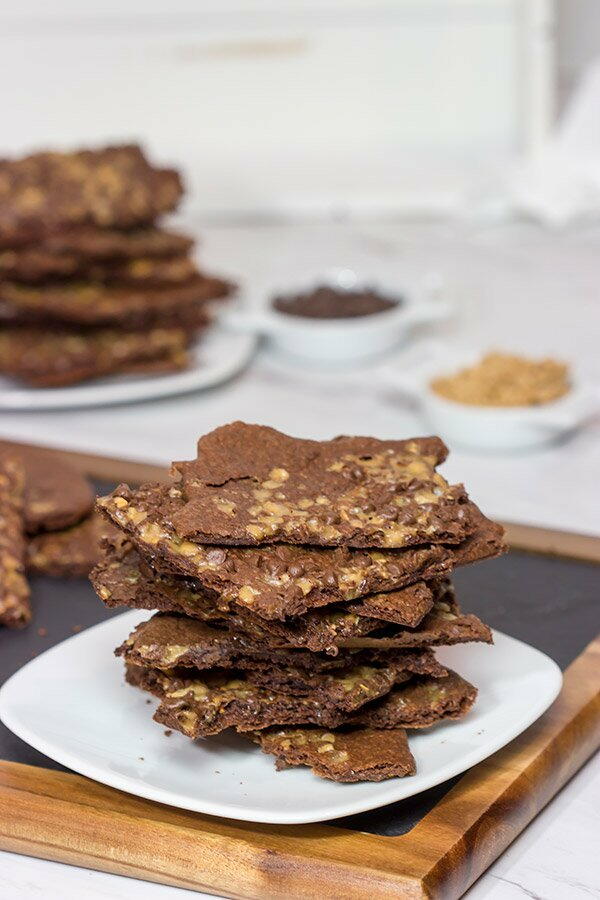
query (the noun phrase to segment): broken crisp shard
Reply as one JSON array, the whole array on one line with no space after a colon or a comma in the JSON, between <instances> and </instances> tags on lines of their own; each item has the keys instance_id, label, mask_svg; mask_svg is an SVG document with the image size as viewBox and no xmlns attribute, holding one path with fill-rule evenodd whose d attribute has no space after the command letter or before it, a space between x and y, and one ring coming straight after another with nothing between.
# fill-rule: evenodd
<instances>
[{"instance_id":1,"label":"broken crisp shard","mask_svg":"<svg viewBox=\"0 0 600 900\"><path fill-rule=\"evenodd\" d=\"M362 548L400 548L423 543L459 543L473 530L466 494L462 485L450 486L435 468L446 456L448 450L439 438L418 438L402 441L386 441L360 437L343 437L321 442L292 438L268 427L234 423L217 429L198 442L198 459L174 464L173 469L180 477L184 505L172 520L178 535L210 544L252 546L279 542Z\"/></svg>"}]
</instances>

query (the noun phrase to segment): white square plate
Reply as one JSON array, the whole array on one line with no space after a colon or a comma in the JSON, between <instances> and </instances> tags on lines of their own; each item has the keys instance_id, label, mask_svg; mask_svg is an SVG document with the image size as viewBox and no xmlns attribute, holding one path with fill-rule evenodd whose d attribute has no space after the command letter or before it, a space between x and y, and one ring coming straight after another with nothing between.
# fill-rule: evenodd
<instances>
[{"instance_id":1,"label":"white square plate","mask_svg":"<svg viewBox=\"0 0 600 900\"><path fill-rule=\"evenodd\" d=\"M419 793L460 773L494 753L521 733L547 709L559 692L563 678L557 665L542 652L496 631L494 646L466 645L440 649L438 658L479 687L479 698L472 712L462 721L411 734L409 738L419 774L378 783L338 784L314 776L306 767L275 772L274 759L238 735L228 733L195 743L176 732L166 738L163 728L152 720L152 709L143 693L123 682L122 663L111 652L148 613L132 611L103 622L43 653L11 677L0 690L0 718L16 735L47 756L85 776L130 793L184 809L247 821L285 824L317 822L372 809Z\"/></svg>"}]
</instances>

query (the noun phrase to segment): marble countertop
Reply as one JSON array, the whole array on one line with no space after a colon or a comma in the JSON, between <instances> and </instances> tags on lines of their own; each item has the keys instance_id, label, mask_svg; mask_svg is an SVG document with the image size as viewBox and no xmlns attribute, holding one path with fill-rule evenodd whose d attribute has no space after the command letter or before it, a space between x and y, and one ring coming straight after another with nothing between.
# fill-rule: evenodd
<instances>
[{"instance_id":1,"label":"marble countertop","mask_svg":"<svg viewBox=\"0 0 600 900\"><path fill-rule=\"evenodd\" d=\"M371 277L397 278L400 284L416 285L430 274L440 275L457 314L437 330L437 337L452 344L560 356L576 367L581 376L600 385L600 300L598 288L599 229L554 234L526 224L483 228L467 223L343 223L196 228L202 236L199 258L210 269L239 277L255 291L269 274L291 285L307 273L347 265ZM374 385L366 368L346 374L323 373L283 363L264 348L248 369L237 378L210 391L131 406L51 412L2 413L0 437L163 463L192 455L197 436L222 423L238 418L272 425L294 434L310 437L357 433L399 438L427 430L418 413L397 396ZM537 453L497 456L454 450L444 470L448 478L465 481L472 496L492 517L600 535L597 476L600 442L600 418L567 442ZM592 760L471 890L468 898L501 900L528 897L556 900L600 896L600 865L596 841L600 828L600 760ZM165 900L184 896L187 892L1 853L0 899L139 898Z\"/></svg>"}]
</instances>

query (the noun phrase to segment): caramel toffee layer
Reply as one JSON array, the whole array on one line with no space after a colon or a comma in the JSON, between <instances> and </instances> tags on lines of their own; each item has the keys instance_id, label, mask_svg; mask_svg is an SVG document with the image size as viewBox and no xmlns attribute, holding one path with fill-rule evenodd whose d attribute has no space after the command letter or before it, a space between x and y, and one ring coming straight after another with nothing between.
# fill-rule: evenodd
<instances>
[{"instance_id":1,"label":"caramel toffee layer","mask_svg":"<svg viewBox=\"0 0 600 900\"><path fill-rule=\"evenodd\" d=\"M257 545L278 542L331 546L398 548L427 543L460 544L474 529L463 485L450 486L435 469L448 452L440 438L419 438L403 441L385 441L363 437L343 437L321 442L291 438L271 428L238 422L218 428L198 441L198 459L174 464L173 469L180 476L184 503L172 520L179 536L217 545Z\"/></svg>"},{"instance_id":2,"label":"caramel toffee layer","mask_svg":"<svg viewBox=\"0 0 600 900\"><path fill-rule=\"evenodd\" d=\"M23 627L29 623L31 617L29 585L24 575L26 546L25 539L23 510L24 490L24 472L20 461L15 457L3 456L0 459L0 624L13 628Z\"/></svg>"},{"instance_id":3,"label":"caramel toffee layer","mask_svg":"<svg viewBox=\"0 0 600 900\"><path fill-rule=\"evenodd\" d=\"M416 766L408 745L406 732L401 729L383 732L368 728L358 728L343 732L330 732L324 729L309 726L300 728L287 728L255 732L251 736L264 752L276 757L276 768L280 770L295 766L309 766L315 775L335 781L346 783L367 781L378 782L394 777L402 777L415 774Z\"/></svg>"},{"instance_id":4,"label":"caramel toffee layer","mask_svg":"<svg viewBox=\"0 0 600 900\"><path fill-rule=\"evenodd\" d=\"M172 523L184 504L180 487L148 484L135 491L122 484L109 496L98 500L98 507L114 524L128 535L143 555L152 559L154 568L194 577L198 587L217 596L226 607L233 603L269 620L301 615L310 609L341 601L355 600L370 594L399 589L418 581L445 575L456 566L499 554L505 550L502 528L486 519L473 504L469 504L469 517L476 524L474 533L457 546L428 545L400 550L365 550L310 548L283 544L254 548L220 547L206 546L179 537Z\"/></svg>"},{"instance_id":5,"label":"caramel toffee layer","mask_svg":"<svg viewBox=\"0 0 600 900\"><path fill-rule=\"evenodd\" d=\"M475 702L477 695L477 689L450 669L445 677L418 677L405 684L396 686L382 698L358 711L352 718L355 723L378 729L392 729L400 727L412 729L425 728L444 720L461 718L469 712Z\"/></svg>"}]
</instances>

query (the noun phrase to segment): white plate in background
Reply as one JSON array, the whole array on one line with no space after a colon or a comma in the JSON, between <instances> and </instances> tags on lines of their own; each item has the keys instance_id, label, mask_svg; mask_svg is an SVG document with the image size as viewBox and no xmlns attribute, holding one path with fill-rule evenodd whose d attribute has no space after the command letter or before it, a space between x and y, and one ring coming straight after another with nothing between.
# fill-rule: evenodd
<instances>
[{"instance_id":1,"label":"white plate in background","mask_svg":"<svg viewBox=\"0 0 600 900\"><path fill-rule=\"evenodd\" d=\"M192 392L215 386L229 379L246 366L252 357L257 345L257 337L249 334L235 334L216 325L208 330L190 350L191 364L189 368L180 372L156 375L131 375L111 376L70 386L51 388L30 388L21 386L16 380L0 375L0 410L43 410L101 406L142 401Z\"/></svg>"},{"instance_id":2,"label":"white plate in background","mask_svg":"<svg viewBox=\"0 0 600 900\"><path fill-rule=\"evenodd\" d=\"M188 810L247 821L281 824L318 822L373 809L416 794L465 771L514 739L543 713L559 693L563 677L557 665L543 653L515 639L495 631L495 645L461 645L440 650L437 657L479 687L479 700L465 719L408 735L417 766L417 775L375 783L341 784L321 779L303 767L276 772L273 758L242 737L228 732L196 743L175 732L166 738L163 727L152 720L152 706L146 702L147 695L123 682L123 664L113 656L113 650L148 613L132 610L93 627L38 656L9 679L0 691L0 720L19 737L55 761L97 781L138 796Z\"/></svg>"}]
</instances>

